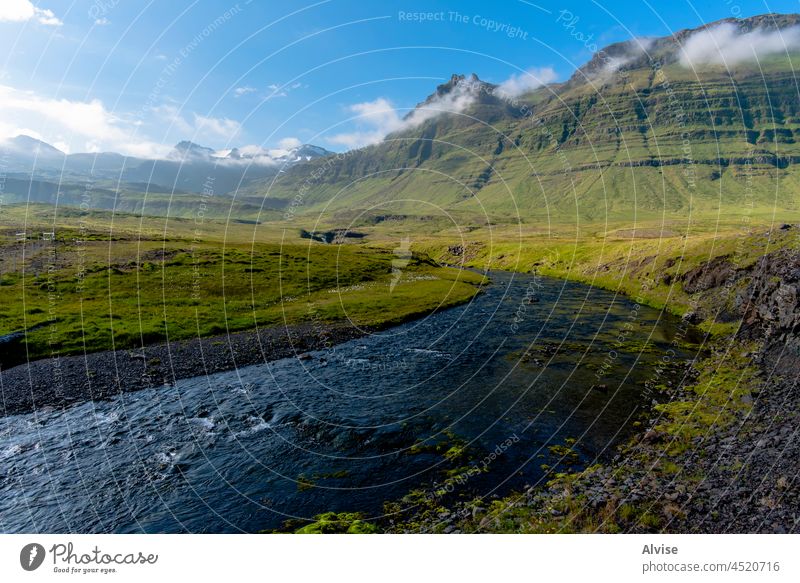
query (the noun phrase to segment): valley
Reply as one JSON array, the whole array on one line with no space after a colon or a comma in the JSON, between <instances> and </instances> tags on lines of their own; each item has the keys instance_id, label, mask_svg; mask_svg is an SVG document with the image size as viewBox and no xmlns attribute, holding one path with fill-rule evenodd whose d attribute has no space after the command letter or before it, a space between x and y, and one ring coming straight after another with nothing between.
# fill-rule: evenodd
<instances>
[{"instance_id":1,"label":"valley","mask_svg":"<svg viewBox=\"0 0 800 583\"><path fill-rule=\"evenodd\" d=\"M150 503L149 479L176 497L180 518L161 512L125 514L126 494L111 490L100 519L80 510L65 518L41 508L15 529L135 532L143 524L154 531L369 533L797 532L799 522L797 365L800 352L800 90L793 68L797 47L729 63L687 61L687 47L715 26L739 35L797 30L800 16L791 14L731 19L657 38L636 38L600 49L568 78L515 91L472 75L454 74L372 143L338 153L300 142L287 148L233 147L218 150L182 140L161 160L112 153L70 154L23 134L0 146L0 375L7 446L0 457L17 480L36 464L30 416L43 414L48 452L64 447L59 419L89 442L79 419L90 415L114 459L104 461ZM217 470L246 493L244 506L219 482L209 490L226 515L211 517L192 489L210 483ZM140 441L149 454L139 468L134 462ZM119 421L135 419L132 442ZM20 503L9 486L5 512ZM32 485L52 505L45 481ZM72 488L63 474L58 487Z\"/></svg>"}]
</instances>

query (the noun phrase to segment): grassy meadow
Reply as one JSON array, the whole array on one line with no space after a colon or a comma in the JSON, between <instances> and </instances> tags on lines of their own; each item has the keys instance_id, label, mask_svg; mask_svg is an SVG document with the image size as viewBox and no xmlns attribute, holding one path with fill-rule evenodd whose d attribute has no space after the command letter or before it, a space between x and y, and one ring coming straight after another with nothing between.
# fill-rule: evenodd
<instances>
[{"instance_id":1,"label":"grassy meadow","mask_svg":"<svg viewBox=\"0 0 800 583\"><path fill-rule=\"evenodd\" d=\"M444 267L450 265L487 270L535 271L542 275L574 280L627 294L645 303L681 315L693 310L692 299L681 289L680 276L715 256L729 256L743 268L769 250L797 244L794 233L776 228L781 222L800 222L800 213L782 212L780 221L767 208L683 218L674 215L661 220L538 224L509 222L487 225L466 214L447 220L421 215L374 223L336 214L323 222L300 216L294 221L268 222L154 217L63 208L9 205L0 214L2 250L0 269L0 336L27 330L27 358L133 347L170 340L204 337L261 327L314 321L351 322L358 326L381 327L466 301L478 291L483 278L472 272ZM301 237L301 230L320 231L326 229L349 229L360 234L341 245ZM703 327L718 334L734 330L736 323L705 321ZM42 241L42 232L56 232L56 242ZM396 254L406 241L414 255ZM21 231L27 234L24 244L16 239ZM394 268L402 274L395 282Z\"/></svg>"},{"instance_id":2,"label":"grassy meadow","mask_svg":"<svg viewBox=\"0 0 800 583\"><path fill-rule=\"evenodd\" d=\"M69 214L56 220L57 227L38 218L37 211L47 218L45 209L27 209L25 228L29 238L23 242L16 240L24 223L8 219L2 226L2 266L0 285L4 300L0 306L0 336L26 330L28 358L134 347L158 342L208 336L255 328L314 321L323 323L348 321L359 327L381 327L467 301L477 292L484 278L473 273L439 266L419 253L399 258L392 249L356 244L332 245L300 238L298 229L283 232L274 228L254 230L253 225L207 221L200 227L193 221L104 215L98 212L83 218L78 228ZM55 230L56 241L41 241L41 233Z\"/></svg>"}]
</instances>

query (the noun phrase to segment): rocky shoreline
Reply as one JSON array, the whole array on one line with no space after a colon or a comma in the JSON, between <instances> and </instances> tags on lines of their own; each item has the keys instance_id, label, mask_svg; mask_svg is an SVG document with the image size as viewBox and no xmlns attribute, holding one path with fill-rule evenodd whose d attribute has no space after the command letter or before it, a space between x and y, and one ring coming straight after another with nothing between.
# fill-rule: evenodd
<instances>
[{"instance_id":1,"label":"rocky shoreline","mask_svg":"<svg viewBox=\"0 0 800 583\"><path fill-rule=\"evenodd\" d=\"M365 335L368 331L344 324L304 324L232 333L228 335L163 343L130 350L107 351L37 360L0 371L0 416L28 413L43 408L65 407L83 401L112 398L122 393L169 384L181 379L211 374L294 356L302 358L307 351L326 349L340 343Z\"/></svg>"}]
</instances>

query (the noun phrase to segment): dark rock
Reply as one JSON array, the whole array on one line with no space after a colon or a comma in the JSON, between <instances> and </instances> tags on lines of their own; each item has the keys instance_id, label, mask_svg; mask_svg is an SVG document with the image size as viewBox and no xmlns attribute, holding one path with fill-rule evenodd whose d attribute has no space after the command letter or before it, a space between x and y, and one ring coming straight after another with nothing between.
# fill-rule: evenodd
<instances>
[{"instance_id":1,"label":"dark rock","mask_svg":"<svg viewBox=\"0 0 800 583\"><path fill-rule=\"evenodd\" d=\"M721 256L713 259L685 273L681 278L683 281L683 287L685 292L691 294L719 287L734 276L736 271L728 256Z\"/></svg>"}]
</instances>

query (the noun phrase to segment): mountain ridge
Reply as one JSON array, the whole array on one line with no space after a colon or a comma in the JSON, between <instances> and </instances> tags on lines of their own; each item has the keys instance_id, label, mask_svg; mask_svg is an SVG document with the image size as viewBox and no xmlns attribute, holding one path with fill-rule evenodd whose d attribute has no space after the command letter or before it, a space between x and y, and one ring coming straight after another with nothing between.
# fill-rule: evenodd
<instances>
[{"instance_id":1,"label":"mountain ridge","mask_svg":"<svg viewBox=\"0 0 800 583\"><path fill-rule=\"evenodd\" d=\"M114 152L80 153L67 154L42 140L22 134L3 142L5 149L4 170L18 179L13 183L18 190L10 191L9 195L25 196L25 192L18 191L27 177L29 183L52 183L72 185L106 181L109 188L125 189L129 185L137 185L133 190L139 192L141 183L149 184L151 192L203 192L208 178L212 176L219 195L231 192L253 180L271 177L288 167L333 154L322 147L306 144L284 149L268 150L256 147L235 148L221 156L213 149L185 140L177 143L167 156L159 159L128 156ZM50 192L51 187L45 187L43 192Z\"/></svg>"},{"instance_id":2,"label":"mountain ridge","mask_svg":"<svg viewBox=\"0 0 800 583\"><path fill-rule=\"evenodd\" d=\"M743 201L791 209L796 204L790 188L775 190L774 168L781 168L786 184L800 183L800 92L792 60L799 46L783 54L767 54L756 62L735 60L727 68L712 61L684 67L686 45L704 31L728 24L720 21L648 41L651 50L599 77L590 73L600 70L604 49L565 83L547 85L507 99L491 84L464 108L425 119L422 123L388 135L383 142L339 156L334 162L320 161L289 170L268 184L257 181L241 193L245 199L270 199L274 205L288 204L299 191L304 191L304 212L348 212L355 216L377 205L391 205L399 212L420 214L420 204L399 201L423 200L444 210L475 215L488 212L499 218L594 220L607 216L684 215L690 209L711 213L721 205L732 212L740 212ZM737 31L791 31L800 23L800 14L762 15L736 22ZM481 83L476 76L453 75L422 102L422 107L442 98L466 81ZM622 56L634 40L612 45L612 58Z\"/></svg>"}]
</instances>

